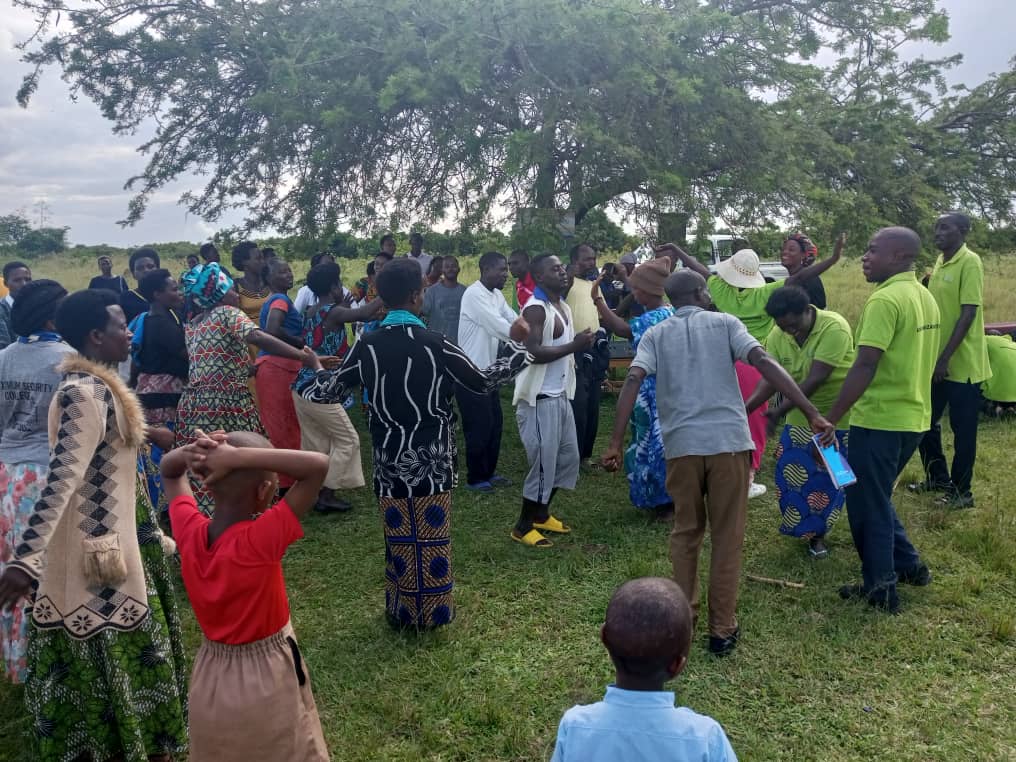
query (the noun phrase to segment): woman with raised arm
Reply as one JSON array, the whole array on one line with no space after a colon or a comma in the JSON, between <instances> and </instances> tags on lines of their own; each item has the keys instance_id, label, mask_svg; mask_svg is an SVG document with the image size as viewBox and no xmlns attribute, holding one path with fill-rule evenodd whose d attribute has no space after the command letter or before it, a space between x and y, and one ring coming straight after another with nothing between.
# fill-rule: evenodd
<instances>
[{"instance_id":1,"label":"woman with raised arm","mask_svg":"<svg viewBox=\"0 0 1016 762\"><path fill-rule=\"evenodd\" d=\"M656 376L647 376L641 384L631 418L631 441L624 453L624 467L628 478L630 499L633 505L639 509L653 511L657 518L665 519L673 515L673 502L666 490L666 464L656 402ZM644 309L626 322L610 310L599 291L602 274L592 287L592 297L602 324L609 332L621 337L631 339L636 349L641 338L648 329L674 315L674 309L664 300L664 284L670 273L670 266L666 259L656 259L638 265L627 279L628 286L634 299Z\"/></svg>"},{"instance_id":2,"label":"woman with raised arm","mask_svg":"<svg viewBox=\"0 0 1016 762\"><path fill-rule=\"evenodd\" d=\"M251 431L264 435L265 431L248 384L248 347L267 349L279 356L309 363L308 354L260 330L238 307L238 297L231 278L215 262L193 269L184 276L184 288L198 312L184 328L189 359L189 381L181 396L177 412L176 446L184 446L194 441L197 431ZM211 495L197 483L194 490L199 507L209 516L213 510Z\"/></svg>"}]
</instances>

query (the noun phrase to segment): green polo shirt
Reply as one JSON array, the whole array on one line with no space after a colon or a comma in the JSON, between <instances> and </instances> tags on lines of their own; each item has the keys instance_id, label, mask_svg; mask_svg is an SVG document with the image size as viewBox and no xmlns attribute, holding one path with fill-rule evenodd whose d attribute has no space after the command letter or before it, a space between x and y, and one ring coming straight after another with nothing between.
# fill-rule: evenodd
<instances>
[{"instance_id":1,"label":"green polo shirt","mask_svg":"<svg viewBox=\"0 0 1016 762\"><path fill-rule=\"evenodd\" d=\"M713 275L708 278L707 285L717 310L738 317L753 337L761 343L765 341L774 326L774 322L765 311L765 307L771 294L784 284L780 280L759 287L739 289L729 284L717 275Z\"/></svg>"},{"instance_id":2,"label":"green polo shirt","mask_svg":"<svg viewBox=\"0 0 1016 762\"><path fill-rule=\"evenodd\" d=\"M865 303L855 334L855 347L873 347L883 351L873 380L852 409L851 425L876 430L911 432L923 432L929 429L931 414L931 380L939 349L940 313L934 298L917 280L914 272L908 271L891 277L879 285Z\"/></svg>"},{"instance_id":3,"label":"green polo shirt","mask_svg":"<svg viewBox=\"0 0 1016 762\"><path fill-rule=\"evenodd\" d=\"M820 412L826 413L837 399L844 380L855 359L854 343L851 328L847 320L837 313L816 308L815 322L809 335L802 346L797 341L778 327L774 327L765 343L766 351L779 362L799 385L808 377L813 361L819 361L833 368L831 375L811 394L810 399ZM795 407L787 414L787 424L806 427L810 425L800 410ZM849 411L838 424L838 428L846 429L849 422Z\"/></svg>"},{"instance_id":4,"label":"green polo shirt","mask_svg":"<svg viewBox=\"0 0 1016 762\"><path fill-rule=\"evenodd\" d=\"M950 358L948 369L948 380L963 383L979 383L991 376L985 340L983 310L983 267L979 256L964 245L947 262L941 253L936 261L928 284L928 288L939 307L941 318L939 354L944 350L960 317L961 305L974 305L978 307L975 318L962 342Z\"/></svg>"},{"instance_id":5,"label":"green polo shirt","mask_svg":"<svg viewBox=\"0 0 1016 762\"><path fill-rule=\"evenodd\" d=\"M982 390L985 398L997 402L1016 402L1016 343L1008 336L985 336L989 359L991 374L984 384Z\"/></svg>"}]
</instances>

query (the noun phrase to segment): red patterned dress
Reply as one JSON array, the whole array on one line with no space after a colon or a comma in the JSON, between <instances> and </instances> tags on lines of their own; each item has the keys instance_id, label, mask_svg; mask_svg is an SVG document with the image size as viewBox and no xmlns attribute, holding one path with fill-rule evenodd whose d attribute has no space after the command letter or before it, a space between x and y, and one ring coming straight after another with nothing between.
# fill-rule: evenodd
<instances>
[{"instance_id":1,"label":"red patterned dress","mask_svg":"<svg viewBox=\"0 0 1016 762\"><path fill-rule=\"evenodd\" d=\"M258 327L242 311L234 307L221 305L188 323L185 328L187 348L190 360L189 381L183 392L177 411L176 447L193 442L195 429L210 432L220 429L227 431L251 431L264 435L265 431L248 384L249 357L247 339ZM208 516L213 512L211 495L195 483L194 493L200 509Z\"/></svg>"}]
</instances>

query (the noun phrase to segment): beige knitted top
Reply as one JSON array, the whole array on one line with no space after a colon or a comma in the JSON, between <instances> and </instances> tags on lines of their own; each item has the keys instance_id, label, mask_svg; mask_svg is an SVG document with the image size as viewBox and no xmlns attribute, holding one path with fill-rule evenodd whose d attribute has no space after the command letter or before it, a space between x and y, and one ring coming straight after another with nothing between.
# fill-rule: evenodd
<instances>
[{"instance_id":1,"label":"beige knitted top","mask_svg":"<svg viewBox=\"0 0 1016 762\"><path fill-rule=\"evenodd\" d=\"M34 622L39 628L64 628L71 637L82 640L106 629L126 631L136 628L149 613L135 517L138 449L146 439L143 409L115 371L73 353L58 368L64 375L49 408L50 470L45 488L16 549L13 564L40 581L32 614Z\"/></svg>"}]
</instances>

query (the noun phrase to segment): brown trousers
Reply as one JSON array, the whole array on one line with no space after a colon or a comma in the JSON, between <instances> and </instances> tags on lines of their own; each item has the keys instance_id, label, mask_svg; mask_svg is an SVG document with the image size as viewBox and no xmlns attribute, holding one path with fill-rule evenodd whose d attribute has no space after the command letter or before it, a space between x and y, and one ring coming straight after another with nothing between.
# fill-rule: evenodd
<instances>
[{"instance_id":1,"label":"brown trousers","mask_svg":"<svg viewBox=\"0 0 1016 762\"><path fill-rule=\"evenodd\" d=\"M688 598L697 621L699 606L698 562L708 519L711 538L711 554L708 597L708 623L710 635L724 637L731 635L737 629L736 608L746 521L748 484L751 462L751 451L703 456L686 456L667 460L666 490L675 503L674 523L670 538L670 555L674 578Z\"/></svg>"}]
</instances>

